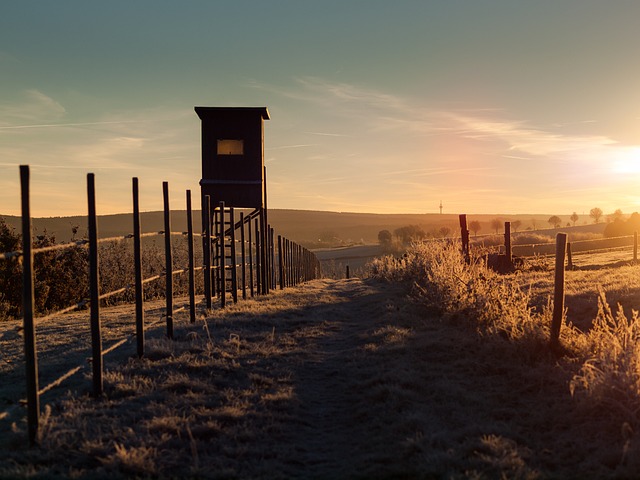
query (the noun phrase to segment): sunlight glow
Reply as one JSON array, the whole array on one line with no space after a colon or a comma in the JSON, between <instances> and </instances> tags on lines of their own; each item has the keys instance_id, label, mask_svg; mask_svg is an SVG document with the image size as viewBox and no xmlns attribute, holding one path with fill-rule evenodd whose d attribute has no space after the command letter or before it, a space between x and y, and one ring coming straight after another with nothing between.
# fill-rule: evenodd
<instances>
[{"instance_id":1,"label":"sunlight glow","mask_svg":"<svg viewBox=\"0 0 640 480\"><path fill-rule=\"evenodd\" d=\"M630 147L621 149L615 154L612 168L614 173L619 174L640 174L640 147Z\"/></svg>"}]
</instances>

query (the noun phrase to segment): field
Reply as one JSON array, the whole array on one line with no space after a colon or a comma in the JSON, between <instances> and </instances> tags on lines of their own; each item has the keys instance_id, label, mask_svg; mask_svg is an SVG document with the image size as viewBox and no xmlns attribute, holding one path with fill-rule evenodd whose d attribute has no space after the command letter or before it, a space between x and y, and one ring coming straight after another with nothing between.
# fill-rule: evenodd
<instances>
[{"instance_id":1,"label":"field","mask_svg":"<svg viewBox=\"0 0 640 480\"><path fill-rule=\"evenodd\" d=\"M375 214L271 209L269 213L269 222L278 234L309 247L343 246L359 243L368 244L378 244L378 234L382 229L391 231L410 225L417 225L427 233L438 235L441 228L446 227L454 234L459 231L458 214ZM33 218L34 233L40 234L45 231L54 235L58 241L69 241L72 226L79 226L80 237L86 233L86 216L70 217ZM495 233L490 225L492 219L499 218L504 221L519 220L521 223L520 232L542 229L552 237L557 230L547 229L549 215L523 215L513 216L497 215L469 215L469 221L476 220L481 224L480 235ZM132 219L130 214L100 215L98 222L101 237L121 236L130 233L132 228ZM142 231L146 232L163 230L163 212L143 212L141 216ZM584 216L575 227L564 227L562 231L580 231L601 234L606 224L586 224ZM172 228L176 231L186 231L186 211L174 210L172 214ZM20 218L13 216L3 216L7 224L17 229L20 224ZM194 224L199 225L200 211L194 211ZM569 223L568 217L563 217L563 224Z\"/></svg>"},{"instance_id":2,"label":"field","mask_svg":"<svg viewBox=\"0 0 640 480\"><path fill-rule=\"evenodd\" d=\"M383 260L369 267L379 273L368 279L320 280L203 315L194 326L179 317L176 341L164 339L162 322L149 329L148 354L136 360L133 341L106 357L106 393L100 400L89 397L88 367L43 396L44 412L38 448L27 449L23 411L15 403L23 394L21 340L16 321L0 323L2 398L0 477L81 478L181 477L200 478L571 478L634 478L640 469L638 395L632 384L621 381L632 373L617 364L611 391L588 375L584 365L597 365L605 374L611 360L598 360L590 344L614 351L598 324L598 284L604 286L609 304L622 303L629 314L638 305L640 268L612 254L594 256L578 270L567 272L567 319L581 328L563 327L563 352L548 349L545 306L551 292L552 270L539 267L504 277L461 264L454 254L417 251L402 262ZM79 312L45 323L39 330L41 386L75 365L88 365L87 313ZM133 330L132 307L126 305L105 310L105 346ZM148 303L148 322L160 320L161 304ZM416 267L435 281L427 285ZM633 349L636 336L625 341Z\"/></svg>"}]
</instances>

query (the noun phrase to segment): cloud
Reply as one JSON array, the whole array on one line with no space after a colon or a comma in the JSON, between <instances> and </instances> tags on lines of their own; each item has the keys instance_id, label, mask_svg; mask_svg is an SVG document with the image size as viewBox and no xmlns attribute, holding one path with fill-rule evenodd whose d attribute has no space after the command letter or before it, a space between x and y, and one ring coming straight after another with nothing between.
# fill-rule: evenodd
<instances>
[{"instance_id":1,"label":"cloud","mask_svg":"<svg viewBox=\"0 0 640 480\"><path fill-rule=\"evenodd\" d=\"M39 124L23 125L0 126L0 130L20 129L37 128L64 127L81 127L85 126L106 125L113 125L129 123L134 123L129 121L113 121L111 122L94 122L72 123Z\"/></svg>"},{"instance_id":2,"label":"cloud","mask_svg":"<svg viewBox=\"0 0 640 480\"><path fill-rule=\"evenodd\" d=\"M11 127L17 123L18 125L38 123L40 124L62 119L66 114L66 110L62 104L37 89L24 90L18 101L11 103L4 103L0 104L0 118L2 119L0 127Z\"/></svg>"}]
</instances>

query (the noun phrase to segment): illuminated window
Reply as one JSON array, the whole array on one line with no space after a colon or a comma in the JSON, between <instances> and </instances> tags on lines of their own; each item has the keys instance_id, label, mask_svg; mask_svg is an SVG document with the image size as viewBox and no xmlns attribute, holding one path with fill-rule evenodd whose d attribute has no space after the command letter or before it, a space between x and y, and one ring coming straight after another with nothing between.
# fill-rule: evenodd
<instances>
[{"instance_id":1,"label":"illuminated window","mask_svg":"<svg viewBox=\"0 0 640 480\"><path fill-rule=\"evenodd\" d=\"M217 155L243 155L243 140L227 139L218 139L217 142Z\"/></svg>"}]
</instances>

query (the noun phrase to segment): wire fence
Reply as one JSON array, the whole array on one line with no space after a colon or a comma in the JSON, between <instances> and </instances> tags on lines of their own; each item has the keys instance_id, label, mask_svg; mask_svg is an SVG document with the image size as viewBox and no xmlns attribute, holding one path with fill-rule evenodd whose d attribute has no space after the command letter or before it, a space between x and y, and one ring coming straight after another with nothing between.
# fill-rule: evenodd
<instances>
[{"instance_id":1,"label":"wire fence","mask_svg":"<svg viewBox=\"0 0 640 480\"><path fill-rule=\"evenodd\" d=\"M40 396L86 368L86 365L76 365L41 388L39 384L36 326L46 321L80 308L89 307L91 342L92 391L95 397L103 393L103 357L135 338L138 357L145 356L145 330L164 322L168 339L173 339L174 314L189 309L189 322L196 322L196 272L202 275L204 310L213 309L213 298L217 299L221 308L225 307L228 296L234 302L238 301L240 292L243 299L257 295L266 295L273 289L293 286L320 276L320 263L313 253L278 234L277 241L273 228L268 224L266 208L259 208L247 215L240 213L240 220L236 221L235 210L222 204L210 209L208 196L203 199L202 220L202 232L194 233L191 192L186 190L187 220L187 232L171 231L171 214L167 181L163 183L164 231L141 233L137 177L132 179L133 213L133 233L118 237L98 238L98 217L96 211L94 173L87 174L88 238L67 243L33 248L30 206L30 172L28 166L20 166L22 221L21 229L22 251L0 252L0 261L20 261L22 268L22 326L26 374L26 398L0 415L0 419L7 417L14 410L26 404L29 443L34 444L37 438L40 410ZM76 303L41 316L36 317L34 281L34 255L73 249L86 248L88 252L89 295ZM135 333L103 349L100 313L101 302L131 290L135 291ZM100 255L99 245L126 241L133 239L133 255L134 282L100 294ZM164 269L159 273L143 278L143 265L142 238L162 237L164 241ZM145 286L163 279L164 283L165 308L161 317L153 322L145 322L144 296ZM174 277L188 275L188 305L174 308ZM186 237L187 249L187 266L174 266L174 247L172 237ZM195 266L195 237L202 239L202 265Z\"/></svg>"}]
</instances>

